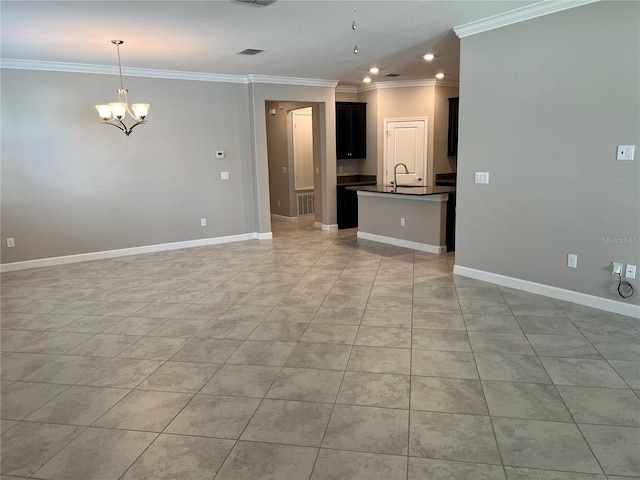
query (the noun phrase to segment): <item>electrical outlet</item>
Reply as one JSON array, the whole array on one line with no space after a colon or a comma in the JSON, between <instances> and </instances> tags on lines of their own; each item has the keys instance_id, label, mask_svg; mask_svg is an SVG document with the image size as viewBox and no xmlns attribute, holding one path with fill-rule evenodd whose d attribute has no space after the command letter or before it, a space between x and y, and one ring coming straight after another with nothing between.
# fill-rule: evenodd
<instances>
[{"instance_id":1,"label":"electrical outlet","mask_svg":"<svg viewBox=\"0 0 640 480\"><path fill-rule=\"evenodd\" d=\"M205 227L207 223L206 218L201 218L200 223L201 227Z\"/></svg>"},{"instance_id":2,"label":"electrical outlet","mask_svg":"<svg viewBox=\"0 0 640 480\"><path fill-rule=\"evenodd\" d=\"M631 279L635 279L636 275L636 267L637 266L628 264L626 267L625 273L625 277Z\"/></svg>"},{"instance_id":3,"label":"electrical outlet","mask_svg":"<svg viewBox=\"0 0 640 480\"><path fill-rule=\"evenodd\" d=\"M404 227L406 224L405 218L401 218L400 221L400 225Z\"/></svg>"},{"instance_id":4,"label":"electrical outlet","mask_svg":"<svg viewBox=\"0 0 640 480\"><path fill-rule=\"evenodd\" d=\"M225 157L225 152L223 151L215 151L216 159L224 159Z\"/></svg>"},{"instance_id":5,"label":"electrical outlet","mask_svg":"<svg viewBox=\"0 0 640 480\"><path fill-rule=\"evenodd\" d=\"M287 173L287 168L283 166L282 169L282 173L285 174Z\"/></svg>"},{"instance_id":6,"label":"electrical outlet","mask_svg":"<svg viewBox=\"0 0 640 480\"><path fill-rule=\"evenodd\" d=\"M15 242L13 237L9 237L6 239L7 243L7 247L11 248L15 247Z\"/></svg>"},{"instance_id":7,"label":"electrical outlet","mask_svg":"<svg viewBox=\"0 0 640 480\"><path fill-rule=\"evenodd\" d=\"M623 265L622 263L614 262L613 261L612 271L612 275L622 275Z\"/></svg>"},{"instance_id":8,"label":"electrical outlet","mask_svg":"<svg viewBox=\"0 0 640 480\"><path fill-rule=\"evenodd\" d=\"M277 204L278 207L281 206L281 203L278 199Z\"/></svg>"},{"instance_id":9,"label":"electrical outlet","mask_svg":"<svg viewBox=\"0 0 640 480\"><path fill-rule=\"evenodd\" d=\"M229 178L229 172L225 171L223 172L221 172L221 179L224 180L228 180Z\"/></svg>"},{"instance_id":10,"label":"electrical outlet","mask_svg":"<svg viewBox=\"0 0 640 480\"><path fill-rule=\"evenodd\" d=\"M628 161L634 160L634 155L635 145L618 145L617 150L617 160Z\"/></svg>"},{"instance_id":11,"label":"electrical outlet","mask_svg":"<svg viewBox=\"0 0 640 480\"><path fill-rule=\"evenodd\" d=\"M320 168L318 167L316 167L315 170L316 175L319 175L320 173Z\"/></svg>"},{"instance_id":12,"label":"electrical outlet","mask_svg":"<svg viewBox=\"0 0 640 480\"><path fill-rule=\"evenodd\" d=\"M568 254L567 261L567 266L571 268L577 268L577 255L575 254Z\"/></svg>"},{"instance_id":13,"label":"electrical outlet","mask_svg":"<svg viewBox=\"0 0 640 480\"><path fill-rule=\"evenodd\" d=\"M338 166L338 173L343 173L344 169L341 165L339 168Z\"/></svg>"}]
</instances>

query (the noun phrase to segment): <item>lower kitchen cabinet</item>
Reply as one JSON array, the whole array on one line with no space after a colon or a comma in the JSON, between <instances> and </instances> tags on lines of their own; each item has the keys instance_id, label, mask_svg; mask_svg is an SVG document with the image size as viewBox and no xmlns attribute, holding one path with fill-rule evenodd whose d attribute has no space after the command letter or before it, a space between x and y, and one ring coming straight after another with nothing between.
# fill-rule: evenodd
<instances>
[{"instance_id":1,"label":"lower kitchen cabinet","mask_svg":"<svg viewBox=\"0 0 640 480\"><path fill-rule=\"evenodd\" d=\"M347 186L339 186L337 188L337 219L338 229L354 228L358 226L358 205L357 192L352 190L347 190Z\"/></svg>"}]
</instances>

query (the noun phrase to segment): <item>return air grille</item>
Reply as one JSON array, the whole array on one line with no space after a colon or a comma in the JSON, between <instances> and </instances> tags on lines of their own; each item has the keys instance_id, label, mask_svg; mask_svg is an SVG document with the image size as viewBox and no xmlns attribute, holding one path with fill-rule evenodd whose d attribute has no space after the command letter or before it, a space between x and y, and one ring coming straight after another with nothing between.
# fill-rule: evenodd
<instances>
[{"instance_id":1,"label":"return air grille","mask_svg":"<svg viewBox=\"0 0 640 480\"><path fill-rule=\"evenodd\" d=\"M241 3L248 4L254 6L268 6L274 3L275 3L276 0L235 0L236 2Z\"/></svg>"},{"instance_id":2,"label":"return air grille","mask_svg":"<svg viewBox=\"0 0 640 480\"><path fill-rule=\"evenodd\" d=\"M400 76L400 74L394 73L387 73L382 76L387 77L396 77Z\"/></svg>"},{"instance_id":3,"label":"return air grille","mask_svg":"<svg viewBox=\"0 0 640 480\"><path fill-rule=\"evenodd\" d=\"M248 48L240 52L238 52L238 54L243 55L247 55L251 56L256 55L260 53L264 52L264 50Z\"/></svg>"},{"instance_id":4,"label":"return air grille","mask_svg":"<svg viewBox=\"0 0 640 480\"><path fill-rule=\"evenodd\" d=\"M297 194L297 202L298 208L297 215L300 216L306 215L310 215L314 214L314 192L308 193L301 193Z\"/></svg>"}]
</instances>

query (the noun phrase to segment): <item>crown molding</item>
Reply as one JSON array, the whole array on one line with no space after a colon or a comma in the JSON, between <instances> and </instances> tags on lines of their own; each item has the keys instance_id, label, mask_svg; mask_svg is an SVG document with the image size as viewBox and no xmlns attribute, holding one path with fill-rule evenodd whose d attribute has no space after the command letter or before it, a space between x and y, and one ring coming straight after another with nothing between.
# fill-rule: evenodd
<instances>
[{"instance_id":1,"label":"crown molding","mask_svg":"<svg viewBox=\"0 0 640 480\"><path fill-rule=\"evenodd\" d=\"M118 68L113 66L42 61L11 59L3 59L0 60L0 68L28 70L53 71L58 72L115 75L119 74ZM246 76L238 75L228 75L197 72L179 71L152 69L137 68L133 67L122 67L123 76L136 77L170 79L245 84L249 83Z\"/></svg>"},{"instance_id":2,"label":"crown molding","mask_svg":"<svg viewBox=\"0 0 640 480\"><path fill-rule=\"evenodd\" d=\"M374 87L378 89L400 88L409 87L434 86L437 84L436 79L423 79L419 80L393 81L389 81L377 83L374 84Z\"/></svg>"},{"instance_id":3,"label":"crown molding","mask_svg":"<svg viewBox=\"0 0 640 480\"><path fill-rule=\"evenodd\" d=\"M357 91L358 93L370 91L377 90L377 84L375 83L368 83L370 84L366 84L360 87L357 87Z\"/></svg>"},{"instance_id":4,"label":"crown molding","mask_svg":"<svg viewBox=\"0 0 640 480\"><path fill-rule=\"evenodd\" d=\"M554 13L599 1L600 0L545 0L545 1L486 18L481 20L472 22L452 28L459 38L462 38L517 23Z\"/></svg>"},{"instance_id":5,"label":"crown molding","mask_svg":"<svg viewBox=\"0 0 640 480\"><path fill-rule=\"evenodd\" d=\"M245 84L258 83L335 88L338 82L331 80L255 75L238 75L216 74L200 72L195 72L122 67L123 76L137 77L182 80ZM0 67L10 69L31 70L110 75L119 75L118 67L114 66L26 60L1 58Z\"/></svg>"},{"instance_id":6,"label":"crown molding","mask_svg":"<svg viewBox=\"0 0 640 480\"><path fill-rule=\"evenodd\" d=\"M262 75L250 74L246 76L248 83L255 83L276 84L285 85L308 86L316 87L335 88L339 82L335 80L312 79L306 78L270 76Z\"/></svg>"},{"instance_id":7,"label":"crown molding","mask_svg":"<svg viewBox=\"0 0 640 480\"><path fill-rule=\"evenodd\" d=\"M441 81L437 81L436 83L436 87L450 87L459 88L459 83L453 82Z\"/></svg>"},{"instance_id":8,"label":"crown molding","mask_svg":"<svg viewBox=\"0 0 640 480\"><path fill-rule=\"evenodd\" d=\"M409 87L436 86L437 87L453 87L458 88L460 84L453 82L443 81L435 79L422 79L418 80L392 81L372 83L361 86L343 86L339 85L335 88L337 93L359 93L381 89L387 89Z\"/></svg>"},{"instance_id":9,"label":"crown molding","mask_svg":"<svg viewBox=\"0 0 640 480\"><path fill-rule=\"evenodd\" d=\"M355 86L343 85L337 85L336 88L336 93L357 93L361 91L359 87Z\"/></svg>"}]
</instances>

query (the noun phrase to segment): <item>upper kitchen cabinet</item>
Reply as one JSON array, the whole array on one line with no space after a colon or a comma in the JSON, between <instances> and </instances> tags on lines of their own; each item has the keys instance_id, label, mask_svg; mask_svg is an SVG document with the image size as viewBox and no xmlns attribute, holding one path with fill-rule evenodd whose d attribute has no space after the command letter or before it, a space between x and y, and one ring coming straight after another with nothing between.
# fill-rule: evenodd
<instances>
[{"instance_id":1,"label":"upper kitchen cabinet","mask_svg":"<svg viewBox=\"0 0 640 480\"><path fill-rule=\"evenodd\" d=\"M447 152L447 156L457 156L458 136L458 119L459 101L459 97L448 98L449 105L448 120L448 133Z\"/></svg>"},{"instance_id":2,"label":"upper kitchen cabinet","mask_svg":"<svg viewBox=\"0 0 640 480\"><path fill-rule=\"evenodd\" d=\"M366 103L346 102L336 102L336 149L337 159L362 159L366 158Z\"/></svg>"}]
</instances>

